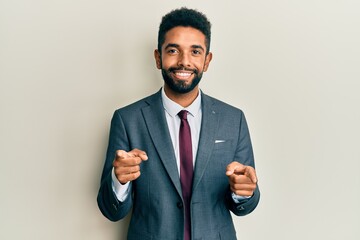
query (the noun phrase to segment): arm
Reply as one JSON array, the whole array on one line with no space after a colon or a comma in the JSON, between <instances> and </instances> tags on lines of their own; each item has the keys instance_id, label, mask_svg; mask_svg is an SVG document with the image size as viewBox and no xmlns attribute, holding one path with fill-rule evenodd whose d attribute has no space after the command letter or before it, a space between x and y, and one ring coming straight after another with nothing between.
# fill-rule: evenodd
<instances>
[{"instance_id":1,"label":"arm","mask_svg":"<svg viewBox=\"0 0 360 240\"><path fill-rule=\"evenodd\" d=\"M119 111L116 111L113 116L111 123L109 142L105 163L101 179L101 183L97 199L99 208L105 217L112 221L116 221L126 217L132 206L132 195L131 197L132 184L127 184L136 179L140 176L140 165L143 160L147 160L147 156L146 153L140 150L136 149L127 152L130 147L128 141L127 130L125 127ZM115 186L118 184L125 184L129 185L126 194L120 194L123 196L119 198L119 189Z\"/></svg>"},{"instance_id":2,"label":"arm","mask_svg":"<svg viewBox=\"0 0 360 240\"><path fill-rule=\"evenodd\" d=\"M117 149L129 150L129 146L127 134L126 130L118 110L116 111L113 116L111 123L109 141L105 162L101 178L100 188L98 194L97 200L99 208L105 217L112 221L116 221L121 219L125 217L128 213L132 207L131 186L133 184L130 184L129 188L129 193L127 197L121 202L117 199L116 195L113 190L113 181L112 176L113 162L116 156Z\"/></svg>"},{"instance_id":3,"label":"arm","mask_svg":"<svg viewBox=\"0 0 360 240\"><path fill-rule=\"evenodd\" d=\"M229 188L227 197L227 201L229 209L236 215L241 216L246 215L252 212L256 207L258 203L260 198L260 194L259 189L257 183L257 179L253 154L249 131L247 125L245 117L243 113L241 113L239 135L237 147L235 155L235 161L228 165L226 174L229 179ZM237 194L234 196L232 195Z\"/></svg>"},{"instance_id":4,"label":"arm","mask_svg":"<svg viewBox=\"0 0 360 240\"><path fill-rule=\"evenodd\" d=\"M235 215L240 216L244 216L250 213L257 207L260 197L260 192L258 187L256 187L252 196L249 198L244 199L235 203L233 198L232 197L232 192L229 188L229 193L228 193L226 201L227 201L229 210L233 212Z\"/></svg>"},{"instance_id":5,"label":"arm","mask_svg":"<svg viewBox=\"0 0 360 240\"><path fill-rule=\"evenodd\" d=\"M106 177L102 181L100 187L97 199L98 205L100 210L105 217L112 221L117 221L123 218L127 215L130 210L132 206L132 198L130 194L125 199L122 203L117 199L116 195L113 190L111 173ZM129 194L132 189L131 183L129 186Z\"/></svg>"},{"instance_id":6,"label":"arm","mask_svg":"<svg viewBox=\"0 0 360 240\"><path fill-rule=\"evenodd\" d=\"M227 198L228 205L230 210L236 215L241 216L246 215L252 212L256 207L259 201L260 193L257 184L257 179L255 169L250 166L246 166L241 164L237 162L233 162L228 165L226 174L229 179L229 192Z\"/></svg>"}]
</instances>

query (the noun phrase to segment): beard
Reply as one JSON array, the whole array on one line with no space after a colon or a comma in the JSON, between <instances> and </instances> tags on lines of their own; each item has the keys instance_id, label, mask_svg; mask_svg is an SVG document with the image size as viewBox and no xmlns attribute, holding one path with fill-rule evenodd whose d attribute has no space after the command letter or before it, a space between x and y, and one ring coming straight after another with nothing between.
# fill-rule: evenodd
<instances>
[{"instance_id":1,"label":"beard","mask_svg":"<svg viewBox=\"0 0 360 240\"><path fill-rule=\"evenodd\" d=\"M161 68L161 70L164 81L169 87L174 92L182 94L187 93L193 90L199 83L202 77L203 72L199 72L195 69L189 69L181 67L179 68L170 68L167 70L163 68ZM171 77L171 73L178 70L181 70L192 71L194 76L194 77L191 83L187 85L185 80L175 80Z\"/></svg>"}]
</instances>

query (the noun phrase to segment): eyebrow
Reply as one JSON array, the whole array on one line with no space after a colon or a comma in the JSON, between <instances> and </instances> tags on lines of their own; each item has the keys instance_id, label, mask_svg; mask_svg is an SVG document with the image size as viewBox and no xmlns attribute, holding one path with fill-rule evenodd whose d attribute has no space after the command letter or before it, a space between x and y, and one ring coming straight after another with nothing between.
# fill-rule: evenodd
<instances>
[{"instance_id":1,"label":"eyebrow","mask_svg":"<svg viewBox=\"0 0 360 240\"><path fill-rule=\"evenodd\" d=\"M181 46L179 45L174 43L170 43L166 45L165 49L166 49L173 47L178 48ZM192 45L191 48L196 49L200 49L204 51L204 48L200 45Z\"/></svg>"},{"instance_id":2,"label":"eyebrow","mask_svg":"<svg viewBox=\"0 0 360 240\"><path fill-rule=\"evenodd\" d=\"M170 43L166 45L165 49L173 47L178 48L179 46L179 45L174 43Z\"/></svg>"},{"instance_id":3,"label":"eyebrow","mask_svg":"<svg viewBox=\"0 0 360 240\"><path fill-rule=\"evenodd\" d=\"M200 49L204 51L204 48L200 45L192 45L191 47L196 49Z\"/></svg>"}]
</instances>

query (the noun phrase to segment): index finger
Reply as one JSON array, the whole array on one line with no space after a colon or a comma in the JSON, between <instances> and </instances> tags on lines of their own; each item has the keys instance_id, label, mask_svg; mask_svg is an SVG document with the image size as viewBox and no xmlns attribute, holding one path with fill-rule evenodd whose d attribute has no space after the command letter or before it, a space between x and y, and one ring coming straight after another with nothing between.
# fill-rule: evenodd
<instances>
[{"instance_id":1,"label":"index finger","mask_svg":"<svg viewBox=\"0 0 360 240\"><path fill-rule=\"evenodd\" d=\"M129 155L126 151L122 150L117 150L115 153L115 158L118 159L125 159L131 157L131 155Z\"/></svg>"},{"instance_id":2,"label":"index finger","mask_svg":"<svg viewBox=\"0 0 360 240\"><path fill-rule=\"evenodd\" d=\"M250 166L245 166L245 168L244 175L251 179L251 180L253 183L257 183L257 179L256 172L254 168Z\"/></svg>"},{"instance_id":3,"label":"index finger","mask_svg":"<svg viewBox=\"0 0 360 240\"><path fill-rule=\"evenodd\" d=\"M242 171L245 167L244 165L238 162L235 162L235 161L231 163L227 166L226 171L226 175L229 176L235 172Z\"/></svg>"},{"instance_id":4,"label":"index finger","mask_svg":"<svg viewBox=\"0 0 360 240\"><path fill-rule=\"evenodd\" d=\"M132 150L128 153L131 155L133 155L133 157L138 157L142 160L144 161L148 160L148 157L145 151L140 150L135 148L135 149Z\"/></svg>"},{"instance_id":5,"label":"index finger","mask_svg":"<svg viewBox=\"0 0 360 240\"><path fill-rule=\"evenodd\" d=\"M139 165L142 161L147 159L147 156L145 152L138 150L133 150L129 152L127 152L123 150L117 150L115 156L116 154L115 159L113 163L114 166L132 166Z\"/></svg>"}]
</instances>

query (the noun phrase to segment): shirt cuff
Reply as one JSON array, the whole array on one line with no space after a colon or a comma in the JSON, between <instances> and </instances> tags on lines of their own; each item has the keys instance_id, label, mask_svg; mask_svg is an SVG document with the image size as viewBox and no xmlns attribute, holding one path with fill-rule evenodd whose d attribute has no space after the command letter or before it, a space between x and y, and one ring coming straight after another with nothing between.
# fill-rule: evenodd
<instances>
[{"instance_id":1,"label":"shirt cuff","mask_svg":"<svg viewBox=\"0 0 360 240\"><path fill-rule=\"evenodd\" d=\"M248 199L252 197L250 196L242 196L236 195L236 194L232 192L232 195L231 195L234 202L237 204L241 203L242 201Z\"/></svg>"},{"instance_id":2,"label":"shirt cuff","mask_svg":"<svg viewBox=\"0 0 360 240\"><path fill-rule=\"evenodd\" d=\"M112 170L112 187L113 191L115 194L117 198L120 202L124 202L127 197L128 196L130 187L129 186L130 182L128 182L125 184L124 185L120 183L116 177L114 170L114 167Z\"/></svg>"}]
</instances>

